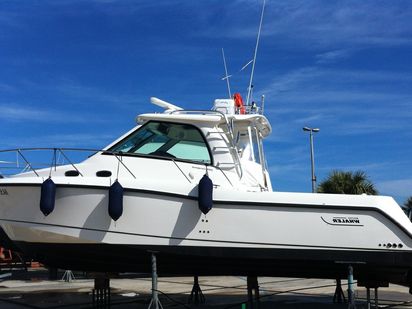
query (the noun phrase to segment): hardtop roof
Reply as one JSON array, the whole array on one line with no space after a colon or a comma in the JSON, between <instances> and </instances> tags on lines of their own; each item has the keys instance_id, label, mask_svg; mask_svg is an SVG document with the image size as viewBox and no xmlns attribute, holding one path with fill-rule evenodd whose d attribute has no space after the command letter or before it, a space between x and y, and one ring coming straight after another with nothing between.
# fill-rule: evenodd
<instances>
[{"instance_id":1,"label":"hardtop roof","mask_svg":"<svg viewBox=\"0 0 412 309\"><path fill-rule=\"evenodd\" d=\"M175 113L150 113L142 114L136 117L136 121L138 124L142 124L148 121L164 121L195 124L200 127L203 125L209 126L213 125L214 126L226 123L226 121L233 121L235 126L244 124L245 126L250 125L255 125L262 135L264 137L268 136L271 132L271 126L268 120L265 116L258 114L253 114L241 115L237 114L231 115L227 115L213 111L179 111Z\"/></svg>"}]
</instances>

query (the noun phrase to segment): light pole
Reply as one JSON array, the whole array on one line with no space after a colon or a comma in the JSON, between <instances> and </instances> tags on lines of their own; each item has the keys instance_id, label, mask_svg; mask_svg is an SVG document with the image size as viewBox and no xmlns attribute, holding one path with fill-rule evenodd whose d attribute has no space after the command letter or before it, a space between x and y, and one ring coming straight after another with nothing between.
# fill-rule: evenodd
<instances>
[{"instance_id":1,"label":"light pole","mask_svg":"<svg viewBox=\"0 0 412 309\"><path fill-rule=\"evenodd\" d=\"M313 136L313 134L319 132L320 130L319 128L315 128L303 127L303 130L309 132L310 132L310 147L311 161L312 185L312 193L316 192L315 191L316 183L315 169L314 158Z\"/></svg>"}]
</instances>

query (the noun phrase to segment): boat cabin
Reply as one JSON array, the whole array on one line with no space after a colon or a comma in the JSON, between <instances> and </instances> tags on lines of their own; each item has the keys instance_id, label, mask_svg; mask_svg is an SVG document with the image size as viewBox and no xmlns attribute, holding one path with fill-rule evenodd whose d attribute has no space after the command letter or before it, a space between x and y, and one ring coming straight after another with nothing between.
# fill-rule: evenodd
<instances>
[{"instance_id":1,"label":"boat cabin","mask_svg":"<svg viewBox=\"0 0 412 309\"><path fill-rule=\"evenodd\" d=\"M243 114L237 114L234 99L216 100L212 111L196 111L184 110L169 103L158 100L168 105L160 105L165 108L165 113L151 113L139 115L136 119L139 125L135 130L118 140L106 149L111 152L120 153L125 156L135 156L150 157L178 162L203 165L219 169L231 183L240 183L254 191L272 191L263 146L263 139L271 133L271 127L266 118L255 109L253 113L249 111Z\"/></svg>"}]
</instances>

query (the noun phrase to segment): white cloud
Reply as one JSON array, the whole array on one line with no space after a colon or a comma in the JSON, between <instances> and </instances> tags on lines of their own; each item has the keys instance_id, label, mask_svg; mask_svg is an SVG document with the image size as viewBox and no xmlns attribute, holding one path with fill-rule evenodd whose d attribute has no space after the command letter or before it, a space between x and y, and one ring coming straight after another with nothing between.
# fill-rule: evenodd
<instances>
[{"instance_id":1,"label":"white cloud","mask_svg":"<svg viewBox=\"0 0 412 309\"><path fill-rule=\"evenodd\" d=\"M130 106L130 104L135 104L139 102L139 98L133 95L123 94L115 94L111 93L105 89L94 87L81 85L74 82L69 82L68 81L52 86L48 86L69 97L78 101L85 102L89 101L96 102L100 102L111 105L120 107L125 105Z\"/></svg>"},{"instance_id":2,"label":"white cloud","mask_svg":"<svg viewBox=\"0 0 412 309\"><path fill-rule=\"evenodd\" d=\"M373 70L366 70L330 69L314 66L307 66L290 71L276 77L262 92L274 95L292 90L307 88L314 89L313 85L321 85L323 88L317 88L321 94L324 90L329 91L333 89L341 89L351 91L356 91L356 89L362 89L364 94L364 86L377 85L382 83L386 84L392 82L401 83L412 82L412 74L409 73ZM399 97L406 95L396 93ZM301 96L307 96L305 91ZM340 96L335 96L331 98L340 98Z\"/></svg>"},{"instance_id":3,"label":"white cloud","mask_svg":"<svg viewBox=\"0 0 412 309\"><path fill-rule=\"evenodd\" d=\"M309 80L313 80L313 78L318 77L323 73L315 67L304 67L286 73L286 74L279 76L272 81L262 92L268 95L274 96L275 97L279 94L288 91L292 89L296 89L300 84Z\"/></svg>"},{"instance_id":4,"label":"white cloud","mask_svg":"<svg viewBox=\"0 0 412 309\"><path fill-rule=\"evenodd\" d=\"M320 120L325 121L326 118L330 117L329 115L325 115L321 113L317 114L313 114L301 117L302 118L296 118L292 121L295 123L301 125L307 125L307 124L319 122Z\"/></svg>"},{"instance_id":5,"label":"white cloud","mask_svg":"<svg viewBox=\"0 0 412 309\"><path fill-rule=\"evenodd\" d=\"M37 135L16 136L11 139L6 138L1 141L2 149L5 148L15 149L17 148L21 149L33 147L40 148L44 147L68 148L95 149L101 149L107 145L117 137L112 134L109 134L105 132L93 133L69 133L41 134L40 131ZM68 151L68 153L90 155L90 151L83 152L81 151ZM2 160L5 158L2 155ZM56 128L55 132L59 130Z\"/></svg>"},{"instance_id":6,"label":"white cloud","mask_svg":"<svg viewBox=\"0 0 412 309\"><path fill-rule=\"evenodd\" d=\"M329 64L338 61L342 59L347 58L351 55L352 51L343 49L344 50L335 50L326 52L316 55L317 63L320 64Z\"/></svg>"},{"instance_id":7,"label":"white cloud","mask_svg":"<svg viewBox=\"0 0 412 309\"><path fill-rule=\"evenodd\" d=\"M48 111L43 111L35 109L24 107L19 107L11 105L1 104L0 107L0 118L4 121L42 121L47 120L54 114Z\"/></svg>"},{"instance_id":8,"label":"white cloud","mask_svg":"<svg viewBox=\"0 0 412 309\"><path fill-rule=\"evenodd\" d=\"M0 83L0 92L10 92L15 91L15 87L12 86L8 84L4 83Z\"/></svg>"},{"instance_id":9,"label":"white cloud","mask_svg":"<svg viewBox=\"0 0 412 309\"><path fill-rule=\"evenodd\" d=\"M8 104L0 103L0 119L3 121L16 122L27 121L31 122L58 123L92 123L101 122L104 120L100 120L94 115L88 115L69 112L63 111L59 111L55 110L30 107L25 104Z\"/></svg>"},{"instance_id":10,"label":"white cloud","mask_svg":"<svg viewBox=\"0 0 412 309\"><path fill-rule=\"evenodd\" d=\"M300 173L306 170L307 170L307 165L296 163L293 163L289 164L275 164L269 167L269 172L275 176L282 175L292 172L295 174L302 174Z\"/></svg>"},{"instance_id":11,"label":"white cloud","mask_svg":"<svg viewBox=\"0 0 412 309\"><path fill-rule=\"evenodd\" d=\"M92 149L96 147L100 149L104 147L110 142L116 138L113 134L101 133L75 133L73 134L58 134L30 137L23 143L26 144L37 145L37 147L45 146L46 147L82 147Z\"/></svg>"},{"instance_id":12,"label":"white cloud","mask_svg":"<svg viewBox=\"0 0 412 309\"><path fill-rule=\"evenodd\" d=\"M280 48L289 48L296 45L301 49L336 49L371 46L385 46L408 45L412 44L412 5L410 1L382 1L378 3L372 0L339 2L329 1L279 0L281 1L267 1L262 35L266 37L266 44L275 44ZM204 35L211 37L227 37L241 39L248 39L256 37L261 1L235 1L222 8L224 16L221 23L211 24L209 19L209 27L205 27ZM235 10L237 19L231 19L231 24L223 28L222 23L226 23Z\"/></svg>"},{"instance_id":13,"label":"white cloud","mask_svg":"<svg viewBox=\"0 0 412 309\"><path fill-rule=\"evenodd\" d=\"M319 166L319 168L318 169L326 173L328 173L333 170L355 171L360 170L365 171L369 174L372 172L377 172L392 169L395 167L395 164L391 165L386 162L380 162L378 163L374 162L353 164L349 164L343 161L341 165L335 165L331 166L329 165L325 165ZM322 154L326 155L326 152ZM332 156L332 153L328 154Z\"/></svg>"},{"instance_id":14,"label":"white cloud","mask_svg":"<svg viewBox=\"0 0 412 309\"><path fill-rule=\"evenodd\" d=\"M262 35L266 37L265 44L274 45L281 49L293 47L301 49L313 49L321 51L319 62L328 61L341 57L351 49L372 46L389 46L412 45L412 5L410 1L382 1L378 3L374 0L335 2L324 0L313 1L295 0L280 0L278 1L267 1ZM77 0L66 0L54 1L31 2L15 7L11 6L3 10L0 15L0 25L11 27L28 27L27 17L33 14L46 16L56 14L83 15L101 13L114 18L119 18L123 16L136 17L153 14L157 11L172 8L197 22L195 29L185 29L186 35L248 40L256 37L262 2L257 0L239 0L224 2L216 0L212 1L162 0L155 1ZM81 4L81 10L77 9Z\"/></svg>"},{"instance_id":15,"label":"white cloud","mask_svg":"<svg viewBox=\"0 0 412 309\"><path fill-rule=\"evenodd\" d=\"M5 90L9 90L22 89L30 95L41 93L46 93L50 96L55 97L54 101L60 106L64 105L64 103L68 103L71 105L84 105L95 108L99 108L103 105L113 107L114 105L118 109L130 109L131 105L138 109L140 102L148 102L149 98L137 94L125 93L118 93L106 88L87 85L81 83L70 79L60 77L59 79L46 81L41 83L33 80L23 79L12 84L4 84ZM21 109L28 104L14 104L14 108ZM2 90L2 84L0 84L0 90ZM6 105L0 103L0 107Z\"/></svg>"},{"instance_id":16,"label":"white cloud","mask_svg":"<svg viewBox=\"0 0 412 309\"><path fill-rule=\"evenodd\" d=\"M400 88L396 85L403 85L412 82L412 75L408 73L378 71L325 69L321 67L310 66L293 70L282 75L280 74L268 84L262 92L267 95L266 114L273 118L279 118L283 121L287 120L300 125L314 125L333 129L334 135L369 134L381 132L396 132L401 135L408 134L412 129L411 117L412 93L408 88ZM275 101L275 105L269 102L269 98Z\"/></svg>"}]
</instances>

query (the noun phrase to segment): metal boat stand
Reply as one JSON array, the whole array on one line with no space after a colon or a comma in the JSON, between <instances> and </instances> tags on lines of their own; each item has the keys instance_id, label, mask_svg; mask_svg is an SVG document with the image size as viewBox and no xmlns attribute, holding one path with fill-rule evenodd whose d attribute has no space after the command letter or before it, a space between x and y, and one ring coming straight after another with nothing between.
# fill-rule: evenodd
<instances>
[{"instance_id":1,"label":"metal boat stand","mask_svg":"<svg viewBox=\"0 0 412 309\"><path fill-rule=\"evenodd\" d=\"M341 279L339 278L340 279L336 279L336 287L335 292L333 298L333 303L346 303L346 299L343 291L341 283Z\"/></svg>"},{"instance_id":2,"label":"metal boat stand","mask_svg":"<svg viewBox=\"0 0 412 309\"><path fill-rule=\"evenodd\" d=\"M370 309L371 309L370 291L370 290L369 286L367 289L367 308ZM375 308L379 308L378 299L378 288L375 288Z\"/></svg>"},{"instance_id":3,"label":"metal boat stand","mask_svg":"<svg viewBox=\"0 0 412 309\"><path fill-rule=\"evenodd\" d=\"M258 308L260 308L260 302L259 289L258 280L257 276L247 276L247 282L248 300L249 308L253 309L254 308L254 304L256 301L257 307Z\"/></svg>"},{"instance_id":4,"label":"metal boat stand","mask_svg":"<svg viewBox=\"0 0 412 309\"><path fill-rule=\"evenodd\" d=\"M366 303L366 307L367 309L371 309L372 307L371 297L370 288L374 289L374 308L379 308L379 304L378 289L380 287L389 287L389 282L380 281L374 280L370 280L366 281L359 281L357 286L361 286L366 288L366 299L367 297Z\"/></svg>"},{"instance_id":5,"label":"metal boat stand","mask_svg":"<svg viewBox=\"0 0 412 309\"><path fill-rule=\"evenodd\" d=\"M148 309L154 308L152 309L163 309L163 308L159 299L158 294L158 284L157 265L155 252L151 252L151 256L152 276L152 297L149 305Z\"/></svg>"},{"instance_id":6,"label":"metal boat stand","mask_svg":"<svg viewBox=\"0 0 412 309\"><path fill-rule=\"evenodd\" d=\"M92 307L101 309L102 308L110 308L111 304L111 296L110 283L110 279L108 275L103 273L92 273L91 276L94 277L94 288L92 291Z\"/></svg>"},{"instance_id":7,"label":"metal boat stand","mask_svg":"<svg viewBox=\"0 0 412 309\"><path fill-rule=\"evenodd\" d=\"M354 280L353 273L353 267L350 265L349 264L348 271L348 309L356 309L355 298Z\"/></svg>"},{"instance_id":8,"label":"metal boat stand","mask_svg":"<svg viewBox=\"0 0 412 309\"><path fill-rule=\"evenodd\" d=\"M192 290L188 300L188 304L193 303L196 305L205 303L205 298L200 287L197 274L194 277L194 282Z\"/></svg>"},{"instance_id":9,"label":"metal boat stand","mask_svg":"<svg viewBox=\"0 0 412 309\"><path fill-rule=\"evenodd\" d=\"M72 271L70 270L65 270L63 277L62 276L62 281L69 282L73 282L71 281L75 280L75 277Z\"/></svg>"}]
</instances>

